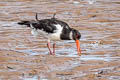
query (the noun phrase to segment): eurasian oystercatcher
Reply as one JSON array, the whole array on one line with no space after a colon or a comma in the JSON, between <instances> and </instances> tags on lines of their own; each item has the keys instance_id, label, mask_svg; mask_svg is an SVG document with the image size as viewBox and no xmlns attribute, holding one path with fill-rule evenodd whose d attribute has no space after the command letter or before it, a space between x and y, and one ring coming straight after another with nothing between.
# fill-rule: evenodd
<instances>
[{"instance_id":1,"label":"eurasian oystercatcher","mask_svg":"<svg viewBox=\"0 0 120 80\"><path fill-rule=\"evenodd\" d=\"M31 28L32 29L31 32L33 35L41 35L46 38L48 39L47 46L51 55L55 55L55 50L56 44L54 41L53 46L53 52L51 51L50 46L50 40L56 41L59 40L75 40L76 42L77 49L78 53L78 55L81 55L80 45L79 40L81 37L81 36L80 32L75 29L71 28L70 28L68 24L62 21L55 18L55 13L54 16L52 18L48 19L43 19L39 20L37 14L36 15L36 21L21 21L17 23L20 25L25 25Z\"/></svg>"}]
</instances>

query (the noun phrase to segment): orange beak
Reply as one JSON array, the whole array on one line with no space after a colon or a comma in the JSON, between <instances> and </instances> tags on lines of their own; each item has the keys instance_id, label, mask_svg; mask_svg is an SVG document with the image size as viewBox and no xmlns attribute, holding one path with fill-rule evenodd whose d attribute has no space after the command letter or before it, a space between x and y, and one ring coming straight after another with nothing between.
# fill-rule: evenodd
<instances>
[{"instance_id":1,"label":"orange beak","mask_svg":"<svg viewBox=\"0 0 120 80\"><path fill-rule=\"evenodd\" d=\"M79 40L76 40L76 43L78 54L80 57L81 55L80 43Z\"/></svg>"}]
</instances>

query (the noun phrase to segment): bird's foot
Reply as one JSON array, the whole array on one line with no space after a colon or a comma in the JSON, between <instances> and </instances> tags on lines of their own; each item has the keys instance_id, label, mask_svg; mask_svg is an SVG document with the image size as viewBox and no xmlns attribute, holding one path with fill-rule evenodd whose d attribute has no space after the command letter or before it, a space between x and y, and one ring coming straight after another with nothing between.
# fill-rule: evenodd
<instances>
[{"instance_id":1,"label":"bird's foot","mask_svg":"<svg viewBox=\"0 0 120 80\"><path fill-rule=\"evenodd\" d=\"M54 51L52 54L53 55L55 55Z\"/></svg>"},{"instance_id":2,"label":"bird's foot","mask_svg":"<svg viewBox=\"0 0 120 80\"><path fill-rule=\"evenodd\" d=\"M49 55L55 55L55 53L49 52Z\"/></svg>"},{"instance_id":3,"label":"bird's foot","mask_svg":"<svg viewBox=\"0 0 120 80\"><path fill-rule=\"evenodd\" d=\"M50 55L52 55L52 52L49 52Z\"/></svg>"}]
</instances>

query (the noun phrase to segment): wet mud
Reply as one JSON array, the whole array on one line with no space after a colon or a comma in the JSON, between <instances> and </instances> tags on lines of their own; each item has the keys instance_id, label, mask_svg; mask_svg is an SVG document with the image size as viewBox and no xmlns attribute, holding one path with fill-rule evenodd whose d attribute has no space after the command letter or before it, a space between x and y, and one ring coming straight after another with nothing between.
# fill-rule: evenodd
<instances>
[{"instance_id":1,"label":"wet mud","mask_svg":"<svg viewBox=\"0 0 120 80\"><path fill-rule=\"evenodd\" d=\"M3 80L120 80L120 0L49 0L0 0L0 79ZM32 35L30 29L27 27L16 24L21 20L35 20L35 14L39 12L39 19L51 18L55 12L56 13L55 17L68 23L72 27L80 31L82 35L80 42L82 52L82 56L77 56L76 46L74 41L57 41L56 56L48 55L48 50L46 46L46 41L42 36L36 37Z\"/></svg>"}]
</instances>

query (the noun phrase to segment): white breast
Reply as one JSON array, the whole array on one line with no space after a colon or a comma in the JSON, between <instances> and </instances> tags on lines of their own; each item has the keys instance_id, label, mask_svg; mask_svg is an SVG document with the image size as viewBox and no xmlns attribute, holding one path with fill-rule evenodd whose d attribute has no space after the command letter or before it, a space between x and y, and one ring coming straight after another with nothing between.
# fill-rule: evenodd
<instances>
[{"instance_id":1,"label":"white breast","mask_svg":"<svg viewBox=\"0 0 120 80\"><path fill-rule=\"evenodd\" d=\"M32 29L31 34L35 36L41 36L48 39L48 33L45 32L45 31L37 29L36 31L36 29Z\"/></svg>"},{"instance_id":2,"label":"white breast","mask_svg":"<svg viewBox=\"0 0 120 80\"><path fill-rule=\"evenodd\" d=\"M54 33L48 34L49 35L49 39L52 40L60 40L60 36L62 32L63 27L61 25L57 24L53 26L56 26L56 31L55 29Z\"/></svg>"},{"instance_id":3,"label":"white breast","mask_svg":"<svg viewBox=\"0 0 120 80\"><path fill-rule=\"evenodd\" d=\"M42 30L37 29L37 31L34 27L33 29L31 25L32 30L32 32L31 30L32 35L37 36L41 35L42 36L45 38L48 38L50 40L60 40L60 36L62 32L63 27L61 25L57 24L53 26L56 26L56 31L55 29L54 33L48 33Z\"/></svg>"}]
</instances>

